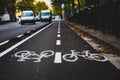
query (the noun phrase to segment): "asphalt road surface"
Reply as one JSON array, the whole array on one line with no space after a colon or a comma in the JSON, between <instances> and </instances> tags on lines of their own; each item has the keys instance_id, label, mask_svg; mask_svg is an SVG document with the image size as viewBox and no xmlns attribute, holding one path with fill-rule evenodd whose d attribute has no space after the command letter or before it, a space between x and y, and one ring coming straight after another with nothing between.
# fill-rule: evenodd
<instances>
[{"instance_id":1,"label":"asphalt road surface","mask_svg":"<svg viewBox=\"0 0 120 80\"><path fill-rule=\"evenodd\" d=\"M43 26L49 23L47 22L41 22L43 23L39 22L36 22L36 24L29 24L31 23L23 25L22 25L17 22L15 22L11 23L2 25L0 25L0 43L6 40L8 40L15 37L25 33L25 32L38 28Z\"/></svg>"},{"instance_id":2,"label":"asphalt road surface","mask_svg":"<svg viewBox=\"0 0 120 80\"><path fill-rule=\"evenodd\" d=\"M120 71L115 68L109 61L100 61L92 60L92 57L85 57L87 56L87 53L97 53L97 51L93 49L90 45L75 33L62 21L55 21L57 22L53 22L49 25L43 28L37 32L33 34L27 38L21 41L15 45L11 47L5 51L0 53L0 55L2 55L0 59L0 80L120 80ZM78 54L83 54L86 53L86 56L84 55L80 55ZM69 57L67 59L67 56L71 56ZM72 55L69 54L74 54Z\"/></svg>"}]
</instances>

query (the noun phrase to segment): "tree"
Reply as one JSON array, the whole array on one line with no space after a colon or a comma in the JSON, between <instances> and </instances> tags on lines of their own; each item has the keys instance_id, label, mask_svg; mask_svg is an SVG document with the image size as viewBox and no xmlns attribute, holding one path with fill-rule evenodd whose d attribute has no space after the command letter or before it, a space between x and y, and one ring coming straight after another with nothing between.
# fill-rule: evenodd
<instances>
[{"instance_id":1,"label":"tree","mask_svg":"<svg viewBox=\"0 0 120 80\"><path fill-rule=\"evenodd\" d=\"M34 10L35 9L35 5L33 4L34 0L22 0L22 1L17 3L17 6L18 10L22 10L20 11L27 10Z\"/></svg>"},{"instance_id":2,"label":"tree","mask_svg":"<svg viewBox=\"0 0 120 80\"><path fill-rule=\"evenodd\" d=\"M20 11L27 10L32 10L36 13L37 13L41 10L46 9L48 9L48 7L45 2L40 2L40 1L35 4L34 3L33 4L34 0L23 0L19 2L18 1L17 6L18 10L22 10Z\"/></svg>"},{"instance_id":3,"label":"tree","mask_svg":"<svg viewBox=\"0 0 120 80\"><path fill-rule=\"evenodd\" d=\"M0 5L0 15L3 15L5 12L5 10L9 12L8 13L10 14L11 21L16 21L15 14L16 7L15 6L16 0L0 0L0 3L3 5Z\"/></svg>"},{"instance_id":4,"label":"tree","mask_svg":"<svg viewBox=\"0 0 120 80\"><path fill-rule=\"evenodd\" d=\"M12 7L14 6L12 5L14 5L16 0L0 0L0 5L1 3L0 8L0 15L4 14L4 10L7 9L7 10Z\"/></svg>"},{"instance_id":5,"label":"tree","mask_svg":"<svg viewBox=\"0 0 120 80\"><path fill-rule=\"evenodd\" d=\"M43 10L48 9L48 4L47 6L45 2L38 2L35 6L35 13L39 13L39 11Z\"/></svg>"},{"instance_id":6,"label":"tree","mask_svg":"<svg viewBox=\"0 0 120 80\"><path fill-rule=\"evenodd\" d=\"M63 3L67 2L69 0L52 0L52 3L54 15L61 15L62 10L61 5Z\"/></svg>"},{"instance_id":7,"label":"tree","mask_svg":"<svg viewBox=\"0 0 120 80\"><path fill-rule=\"evenodd\" d=\"M4 13L5 6L7 6L7 2L8 4L7 0L0 0L0 5L1 3L0 8L0 15L3 15Z\"/></svg>"}]
</instances>

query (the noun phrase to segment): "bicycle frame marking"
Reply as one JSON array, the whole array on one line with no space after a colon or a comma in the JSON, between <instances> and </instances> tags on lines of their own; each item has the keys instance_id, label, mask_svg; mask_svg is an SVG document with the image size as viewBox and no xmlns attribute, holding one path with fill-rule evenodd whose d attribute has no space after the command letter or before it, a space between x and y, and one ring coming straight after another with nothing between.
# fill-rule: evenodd
<instances>
[{"instance_id":1,"label":"bicycle frame marking","mask_svg":"<svg viewBox=\"0 0 120 80\"><path fill-rule=\"evenodd\" d=\"M54 55L54 51L50 50L43 51L39 54L37 54L33 51L22 50L24 51L20 51L14 54L16 55L13 56L20 58L16 61L24 61L32 59L35 59L34 63L35 62L41 62L42 58L46 58Z\"/></svg>"},{"instance_id":2,"label":"bicycle frame marking","mask_svg":"<svg viewBox=\"0 0 120 80\"><path fill-rule=\"evenodd\" d=\"M93 54L88 51L90 50L85 50L81 52L78 52L74 50L71 50L71 53L67 54L64 54L63 57L64 60L69 62L73 62L77 61L79 56L84 58L85 59L98 61L102 62L106 62L108 59L104 56L100 54Z\"/></svg>"}]
</instances>

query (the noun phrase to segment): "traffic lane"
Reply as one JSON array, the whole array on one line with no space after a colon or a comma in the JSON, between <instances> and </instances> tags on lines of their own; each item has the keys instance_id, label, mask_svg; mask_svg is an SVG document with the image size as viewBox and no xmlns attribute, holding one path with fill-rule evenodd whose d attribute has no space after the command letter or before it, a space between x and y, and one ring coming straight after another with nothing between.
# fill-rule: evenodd
<instances>
[{"instance_id":1,"label":"traffic lane","mask_svg":"<svg viewBox=\"0 0 120 80\"><path fill-rule=\"evenodd\" d=\"M57 23L56 23L52 26L51 26L47 29L43 31L36 36L33 37L33 38L26 42L22 45L18 47L11 52L4 56L0 59L0 66L1 64L0 69L1 67L0 72L0 74L2 74L0 77L0 79L4 79L5 80L9 79L14 80L25 80L23 79L30 80L38 80L42 79L42 74L43 76L43 80L45 76L45 75L50 68L51 63L48 63L53 61L49 58L45 59L42 60L45 60L38 63L34 63L34 60L30 60L29 62L29 60L26 62L20 63L22 62L17 62L17 58L13 57L13 53L14 54L19 51L24 50L30 50L35 51L38 55L41 51L46 50L51 48L52 50L54 45L54 49L55 47L54 43L55 43L56 34L57 28Z\"/></svg>"},{"instance_id":2,"label":"traffic lane","mask_svg":"<svg viewBox=\"0 0 120 80\"><path fill-rule=\"evenodd\" d=\"M71 53L70 50L71 50L70 46L73 45L78 45L78 43L77 42L73 44L72 43L74 42L70 39L73 39L77 41L78 41L82 38L79 38L68 28L62 23L60 24L63 24L61 28L61 33L65 33L67 37L66 37L62 35L61 36L61 41L63 42L63 39L67 39L67 38L69 39L69 44L72 44L65 47L62 46L64 43L60 46L56 45L55 43L58 38L56 38L58 25L57 25L58 24L57 22L51 26L23 44L16 48L12 51L0 59L0 75L1 73L0 79L3 80L9 80L7 79L18 80L57 80L81 80L79 79L86 80L90 79L95 80L99 80L103 79L103 80L107 79L114 80L118 80L120 79L119 75L119 71L118 71L108 62L103 62L105 63L94 61L88 60L81 57L79 57L78 61L72 63L66 61L61 57L63 62L58 64L54 62L55 60L55 55L58 51L62 53L62 56L67 53ZM22 62L16 61L20 58L15 57L14 54L19 51L23 51L21 50L27 50L36 52L36 54L39 54L43 52L43 51L50 50L54 51L54 55L49 57L45 57L41 59L41 62L33 62L37 60L29 59ZM77 46L78 52L80 47L81 50L81 46ZM90 47L84 40L82 40L84 44L85 43ZM71 38L68 38L68 36L69 35L73 36ZM73 49L76 49L76 46L75 46L71 48ZM80 41L79 43L81 43ZM66 31L63 31L64 30ZM74 37L75 36L77 37ZM62 50L64 51L61 51Z\"/></svg>"},{"instance_id":3,"label":"traffic lane","mask_svg":"<svg viewBox=\"0 0 120 80\"><path fill-rule=\"evenodd\" d=\"M36 25L42 22L36 22L36 24L28 23L27 23L24 25L19 24L19 22L11 22L6 24L0 25L0 32L3 31L13 29L18 27L22 27L28 25ZM48 22L43 22L46 23Z\"/></svg>"},{"instance_id":4,"label":"traffic lane","mask_svg":"<svg viewBox=\"0 0 120 80\"><path fill-rule=\"evenodd\" d=\"M68 70L68 74L71 74L69 75L73 77L70 78L78 78L78 80L81 79L86 80L90 79L91 80L91 79L96 80L102 80L100 79L104 80L107 79L114 80L118 80L120 79L119 74L120 76L120 71L115 68L109 61L105 62L101 62L87 59L85 59L82 57L78 56L78 60L76 62L72 63L67 62L68 64L72 64L72 66L70 67L73 67L69 69L71 69L70 73ZM69 50L74 50L80 52L85 51L83 50L88 50L92 53L100 53L98 52L85 41L75 33L67 26L65 24L61 24L61 31L60 29L61 35L61 39L62 45L60 47L63 54L69 53L70 55L71 51ZM65 64L67 63L63 61L63 64ZM78 77L75 77L76 76Z\"/></svg>"},{"instance_id":5,"label":"traffic lane","mask_svg":"<svg viewBox=\"0 0 120 80\"><path fill-rule=\"evenodd\" d=\"M0 31L0 35L1 39L0 37L0 42L2 42L6 40L8 40L17 36L23 34L28 31L41 27L46 25L47 24L49 23L47 22L42 22L44 23L38 22L34 25L29 24L25 24L25 25L18 27L8 28L8 30ZM15 25L14 24L14 26L15 26Z\"/></svg>"},{"instance_id":6,"label":"traffic lane","mask_svg":"<svg viewBox=\"0 0 120 80\"><path fill-rule=\"evenodd\" d=\"M60 30L61 34L62 37L61 40L63 42L61 46L65 47L64 51L65 49L68 50L77 50L81 51L86 50L90 50L92 52L96 52L96 50L95 50L87 43L85 42L87 41L85 41L80 37L66 25L65 26L64 22L60 22L62 23L61 26L61 32Z\"/></svg>"},{"instance_id":7,"label":"traffic lane","mask_svg":"<svg viewBox=\"0 0 120 80\"><path fill-rule=\"evenodd\" d=\"M34 27L45 24L48 24L50 22L36 22L36 24L28 23L27 23L23 25L22 25L17 22L15 23L10 23L12 24L8 23L10 24L6 24L2 26L0 26L0 32L8 31L14 29L12 30L19 28L29 27L34 26Z\"/></svg>"},{"instance_id":8,"label":"traffic lane","mask_svg":"<svg viewBox=\"0 0 120 80\"><path fill-rule=\"evenodd\" d=\"M15 28L13 27L19 25L20 26L18 22L11 22L6 24L0 25L0 31L2 31L6 29L13 28Z\"/></svg>"},{"instance_id":9,"label":"traffic lane","mask_svg":"<svg viewBox=\"0 0 120 80\"><path fill-rule=\"evenodd\" d=\"M0 25L0 32L3 31L13 29L17 27L22 27L21 23L20 25L19 22L11 22L6 24Z\"/></svg>"}]
</instances>

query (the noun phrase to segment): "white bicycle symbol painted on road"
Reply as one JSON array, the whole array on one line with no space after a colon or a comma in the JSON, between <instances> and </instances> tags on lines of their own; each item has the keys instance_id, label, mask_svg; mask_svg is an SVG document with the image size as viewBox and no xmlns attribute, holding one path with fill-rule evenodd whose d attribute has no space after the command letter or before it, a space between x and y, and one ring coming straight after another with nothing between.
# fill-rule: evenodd
<instances>
[{"instance_id":1,"label":"white bicycle symbol painted on road","mask_svg":"<svg viewBox=\"0 0 120 80\"><path fill-rule=\"evenodd\" d=\"M58 56L55 55L55 57L58 57L54 59L57 59L57 61L59 61L58 59L60 59L61 60L62 57L63 59L64 60L70 62L74 62L78 60L78 57L81 57L85 59L98 61L103 62L107 61L108 59L104 56L100 54L96 54L98 53L94 54L89 51L90 50L85 50L81 52L78 52L74 50L70 50L71 52L67 54L64 54L61 58L61 54ZM51 50L47 50L43 51L39 54L37 54L37 53L33 51L23 50L24 51L20 51L14 54L15 57L20 58L16 61L24 61L33 59L35 63L36 62L41 62L42 58L47 58L53 56L54 54L57 54L57 52L55 53L55 52Z\"/></svg>"},{"instance_id":2,"label":"white bicycle symbol painted on road","mask_svg":"<svg viewBox=\"0 0 120 80\"><path fill-rule=\"evenodd\" d=\"M63 57L64 60L69 62L73 62L77 61L79 56L84 58L85 59L93 60L103 62L107 61L107 58L104 56L100 54L93 54L88 51L90 50L85 50L81 52L76 52L75 50L71 50L71 53L67 54L64 54Z\"/></svg>"},{"instance_id":3,"label":"white bicycle symbol painted on road","mask_svg":"<svg viewBox=\"0 0 120 80\"><path fill-rule=\"evenodd\" d=\"M43 51L39 54L35 54L37 53L33 51L24 50L22 51L17 52L14 56L20 58L16 61L25 61L31 59L35 59L34 63L35 62L41 62L41 59L44 58L50 57L50 56L54 55L54 51L50 50Z\"/></svg>"}]
</instances>

